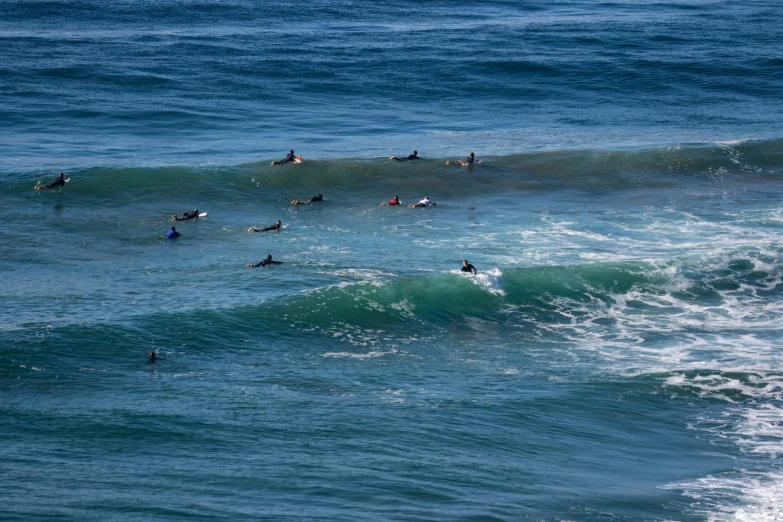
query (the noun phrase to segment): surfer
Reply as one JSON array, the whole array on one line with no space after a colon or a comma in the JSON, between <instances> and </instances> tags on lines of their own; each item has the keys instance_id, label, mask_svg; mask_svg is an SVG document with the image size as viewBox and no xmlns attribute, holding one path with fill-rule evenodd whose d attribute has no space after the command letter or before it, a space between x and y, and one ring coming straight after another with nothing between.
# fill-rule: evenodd
<instances>
[{"instance_id":1,"label":"surfer","mask_svg":"<svg viewBox=\"0 0 783 522\"><path fill-rule=\"evenodd\" d=\"M293 205L309 203L322 202L323 198L322 194L319 193L318 195L314 196L310 199L303 202L299 200L294 200L290 203Z\"/></svg>"},{"instance_id":2,"label":"surfer","mask_svg":"<svg viewBox=\"0 0 783 522\"><path fill-rule=\"evenodd\" d=\"M270 164L274 166L277 165L282 165L291 162L297 162L297 158L294 154L294 150L290 150L289 152L282 160L278 161L274 161Z\"/></svg>"},{"instance_id":3,"label":"surfer","mask_svg":"<svg viewBox=\"0 0 783 522\"><path fill-rule=\"evenodd\" d=\"M456 165L469 166L475 163L481 163L483 160L476 160L473 152L471 152L469 156L464 160L459 160L453 161L447 160L445 165Z\"/></svg>"},{"instance_id":4,"label":"surfer","mask_svg":"<svg viewBox=\"0 0 783 522\"><path fill-rule=\"evenodd\" d=\"M248 232L258 232L275 231L279 233L282 224L280 220L277 220L275 224L271 226L264 228L260 229L256 229L252 227L248 228Z\"/></svg>"},{"instance_id":5,"label":"surfer","mask_svg":"<svg viewBox=\"0 0 783 522\"><path fill-rule=\"evenodd\" d=\"M400 158L395 156L392 156L388 159L392 160L401 161L413 160L417 160L421 159L418 155L418 154L417 150L414 150L412 154L406 157L404 157Z\"/></svg>"},{"instance_id":6,"label":"surfer","mask_svg":"<svg viewBox=\"0 0 783 522\"><path fill-rule=\"evenodd\" d=\"M178 232L174 226L173 225L169 231L168 231L166 235L166 239L174 239L180 237L180 233Z\"/></svg>"},{"instance_id":7,"label":"surfer","mask_svg":"<svg viewBox=\"0 0 783 522\"><path fill-rule=\"evenodd\" d=\"M282 262L272 260L272 256L270 253L265 259L260 262L256 264L252 264L248 263L245 267L255 267L268 266L274 264L282 264Z\"/></svg>"},{"instance_id":8,"label":"surfer","mask_svg":"<svg viewBox=\"0 0 783 522\"><path fill-rule=\"evenodd\" d=\"M44 186L37 185L33 188L36 190L42 190L54 188L60 186L64 186L65 183L70 181L70 179L64 177L64 173L62 171L57 177L54 182Z\"/></svg>"},{"instance_id":9,"label":"surfer","mask_svg":"<svg viewBox=\"0 0 783 522\"><path fill-rule=\"evenodd\" d=\"M154 351L150 351L148 357L148 362L154 364L156 361L157 357L155 352Z\"/></svg>"},{"instance_id":10,"label":"surfer","mask_svg":"<svg viewBox=\"0 0 783 522\"><path fill-rule=\"evenodd\" d=\"M410 203L409 208L422 208L426 207L435 206L438 204L436 203L431 201L428 196L425 196L425 198L416 204L411 204Z\"/></svg>"},{"instance_id":11,"label":"surfer","mask_svg":"<svg viewBox=\"0 0 783 522\"><path fill-rule=\"evenodd\" d=\"M177 215L172 215L172 219L176 221L181 221L185 220L198 219L199 217L199 213L198 209L194 209L193 211L184 213L181 218L176 216Z\"/></svg>"},{"instance_id":12,"label":"surfer","mask_svg":"<svg viewBox=\"0 0 783 522\"><path fill-rule=\"evenodd\" d=\"M399 196L394 196L393 199L392 199L385 203L384 202L380 203L380 206L396 206L401 205L401 203L398 197Z\"/></svg>"},{"instance_id":13,"label":"surfer","mask_svg":"<svg viewBox=\"0 0 783 522\"><path fill-rule=\"evenodd\" d=\"M475 276L477 273L477 271L475 267L466 260L463 260L463 265L461 269L462 272L473 273Z\"/></svg>"}]
</instances>

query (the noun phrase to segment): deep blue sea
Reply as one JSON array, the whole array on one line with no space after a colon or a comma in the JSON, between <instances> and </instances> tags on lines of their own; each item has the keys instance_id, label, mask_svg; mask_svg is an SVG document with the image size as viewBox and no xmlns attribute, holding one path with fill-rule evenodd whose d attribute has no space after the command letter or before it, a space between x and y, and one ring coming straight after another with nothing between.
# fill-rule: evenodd
<instances>
[{"instance_id":1,"label":"deep blue sea","mask_svg":"<svg viewBox=\"0 0 783 522\"><path fill-rule=\"evenodd\" d=\"M2 0L0 12L0 520L188 521L783 521L783 106L783 10L779 1L438 1L65 0ZM472 152L483 162L468 168L445 165ZM70 180L64 187L35 191L62 171ZM173 223L171 217L198 208L203 219ZM304 162L273 167L292 148ZM284 264L248 269L269 254ZM282 220L281 232L247 232ZM439 204L429 208L407 208L426 196ZM476 276L459 272L463 259L476 266ZM291 206L322 192L324 202ZM415 150L422 161L392 161ZM182 237L160 239L173 224ZM397 195L404 206L378 206Z\"/></svg>"}]
</instances>

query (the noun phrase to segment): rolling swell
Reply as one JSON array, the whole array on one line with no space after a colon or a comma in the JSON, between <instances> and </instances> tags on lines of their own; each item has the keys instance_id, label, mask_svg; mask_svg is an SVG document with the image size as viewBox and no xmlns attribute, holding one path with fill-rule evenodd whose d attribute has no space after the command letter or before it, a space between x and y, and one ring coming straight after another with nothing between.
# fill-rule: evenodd
<instances>
[{"instance_id":1,"label":"rolling swell","mask_svg":"<svg viewBox=\"0 0 783 522\"><path fill-rule=\"evenodd\" d=\"M356 159L310 160L300 165L280 168L270 166L267 161L224 167L152 167L120 168L98 167L67 172L77 180L66 189L81 196L111 199L166 196L173 191L211 201L231 200L242 194L257 193L257 189L273 191L323 191L336 190L384 195L390 191L432 192L445 196L498 191L615 190L686 186L693 182L738 179L746 182L776 179L783 164L783 139L759 142L750 141L687 147L674 147L635 151L560 151L484 158L484 163L471 169L445 166L443 157L417 162L390 162L384 159ZM38 172L32 180L31 173L19 173L3 175L0 185L8 194L24 194L37 181L45 182L51 173Z\"/></svg>"},{"instance_id":2,"label":"rolling swell","mask_svg":"<svg viewBox=\"0 0 783 522\"><path fill-rule=\"evenodd\" d=\"M683 341L682 332L715 334L724 329L772 335L779 329L768 309L756 308L760 297L778 300L783 290L780 271L752 256L733 255L719 262L680 267L670 264L631 262L489 270L474 278L451 272L419 276L376 275L357 282L344 281L302 293L265 298L260 302L211 309L183 303L181 310L167 312L168 305L153 315L116 316L112 324L66 320L61 325L25 323L24 345L34 352L47 345L55 358L70 357L55 347L77 344L90 360L157 347L165 350L175 346L190 346L202 351L247 349L249 340L264 347L292 345L305 348L314 338L323 336L356 349L415 343L439 343L468 335L492 334L525 344L610 341L626 338L615 345L630 349L635 342L660 346ZM106 353L105 339L112 338L116 348ZM7 329L6 336L20 335Z\"/></svg>"}]
</instances>

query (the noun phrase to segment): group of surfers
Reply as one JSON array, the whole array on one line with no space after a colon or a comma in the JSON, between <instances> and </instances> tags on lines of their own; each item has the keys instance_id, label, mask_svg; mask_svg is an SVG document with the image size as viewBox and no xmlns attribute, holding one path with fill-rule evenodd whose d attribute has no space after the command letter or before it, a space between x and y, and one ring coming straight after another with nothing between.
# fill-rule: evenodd
<instances>
[{"instance_id":1,"label":"group of surfers","mask_svg":"<svg viewBox=\"0 0 783 522\"><path fill-rule=\"evenodd\" d=\"M64 186L70 179L65 177L62 171L52 183L45 185L35 185L34 190L44 190ZM281 160L271 162L273 166L281 165L289 163L301 163L301 156L296 156L293 149ZM476 160L472 151L465 160L446 161L446 165L454 165L469 166L475 163L481 163L481 160ZM192 211L186 212L181 216L171 215L174 221L198 220L200 215L198 208ZM252 227L248 228L248 232L263 232L274 231L279 233L283 223L278 219L275 224L264 228L257 229ZM257 267L270 266L274 264L282 264L282 262L273 260L271 253L266 258L256 264L248 263L246 267ZM408 205L409 208L424 208L438 205L426 196L422 200L417 203ZM291 205L315 203L325 201L320 193L306 201L292 200ZM390 156L390 160L400 161L419 160L418 151L414 150L412 154L406 157ZM478 270L464 259L461 271L476 274ZM380 203L380 206L402 206L398 196L394 196L390 201ZM173 225L166 234L165 239L175 239L181 235Z\"/></svg>"}]
</instances>

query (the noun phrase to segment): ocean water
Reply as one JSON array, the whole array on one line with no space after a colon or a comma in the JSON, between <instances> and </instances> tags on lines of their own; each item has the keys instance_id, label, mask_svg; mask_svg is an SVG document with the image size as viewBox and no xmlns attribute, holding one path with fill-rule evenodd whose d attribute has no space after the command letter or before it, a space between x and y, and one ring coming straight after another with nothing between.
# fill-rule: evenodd
<instances>
[{"instance_id":1,"label":"ocean water","mask_svg":"<svg viewBox=\"0 0 783 522\"><path fill-rule=\"evenodd\" d=\"M0 495L0 520L783 521L783 269L783 134L783 19L778 2L430 2L381 4L362 1L256 2L238 0L4 1L0 13ZM176 224L180 239L162 240L172 216L197 207L206 218ZM379 207L396 194L407 205L429 195L436 208ZM34 191L62 170L72 180L61 189ZM299 165L269 166L292 148L306 160ZM473 151L483 162L470 168L445 165ZM248 269L269 254L284 264ZM424 161L388 161L415 149ZM476 277L459 272L463 258L478 267ZM247 232L282 220L282 232ZM291 206L321 192L325 202Z\"/></svg>"}]
</instances>

